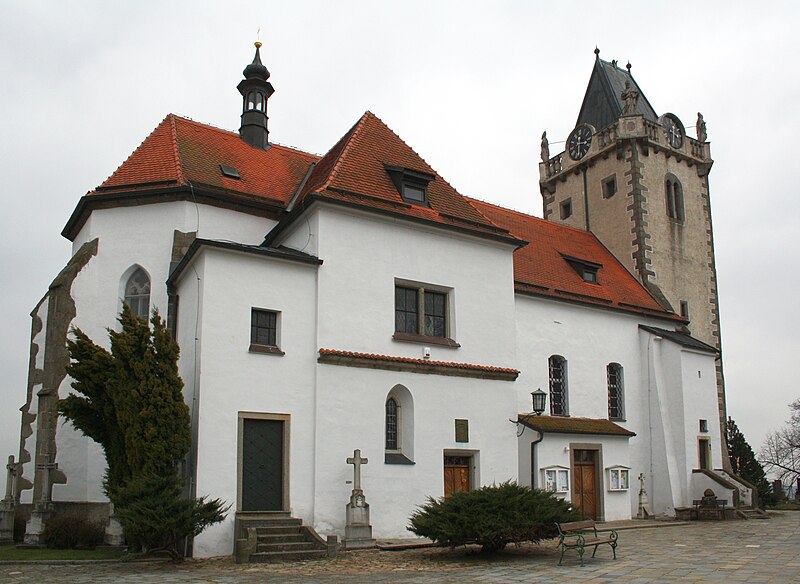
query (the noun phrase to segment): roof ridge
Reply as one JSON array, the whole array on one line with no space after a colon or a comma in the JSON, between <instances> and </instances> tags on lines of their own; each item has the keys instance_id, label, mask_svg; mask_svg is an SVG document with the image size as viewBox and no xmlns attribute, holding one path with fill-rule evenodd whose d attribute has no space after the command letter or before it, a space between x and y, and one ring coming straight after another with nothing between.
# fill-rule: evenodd
<instances>
[{"instance_id":1,"label":"roof ridge","mask_svg":"<svg viewBox=\"0 0 800 584\"><path fill-rule=\"evenodd\" d=\"M171 114L167 114L139 144L125 159L122 163L118 165L116 169L101 182L99 186L89 192L93 192L104 185L116 175L141 149L151 138L168 120Z\"/></svg>"},{"instance_id":2,"label":"roof ridge","mask_svg":"<svg viewBox=\"0 0 800 584\"><path fill-rule=\"evenodd\" d=\"M338 156L331 170L323 183L314 190L319 191L326 189L332 182L360 132L370 111L366 111L359 119L345 134L342 139L349 135L344 146ZM339 141L328 151L329 152L338 145Z\"/></svg>"},{"instance_id":3,"label":"roof ridge","mask_svg":"<svg viewBox=\"0 0 800 584\"><path fill-rule=\"evenodd\" d=\"M465 200L465 201L477 214L485 220L487 225L491 225L497 227L501 227L474 207L467 196L463 194L457 189L442 175L422 156L409 144L387 124L380 118L369 110L364 114L372 117L381 124L418 158L425 164L430 171L448 187Z\"/></svg>"},{"instance_id":4,"label":"roof ridge","mask_svg":"<svg viewBox=\"0 0 800 584\"><path fill-rule=\"evenodd\" d=\"M167 116L172 116L181 121L189 123L219 132L232 135L232 136L239 137L236 131L220 127L207 122L202 122L189 117L172 113ZM270 142L270 146L299 153L316 159L320 159L320 155L308 152L297 147L287 145L275 142Z\"/></svg>"},{"instance_id":5,"label":"roof ridge","mask_svg":"<svg viewBox=\"0 0 800 584\"><path fill-rule=\"evenodd\" d=\"M167 117L170 121L171 136L173 144L172 145L172 149L175 161L177 172L177 181L180 185L186 183L183 173L182 163L179 150L177 131L174 114L170 113Z\"/></svg>"}]
</instances>

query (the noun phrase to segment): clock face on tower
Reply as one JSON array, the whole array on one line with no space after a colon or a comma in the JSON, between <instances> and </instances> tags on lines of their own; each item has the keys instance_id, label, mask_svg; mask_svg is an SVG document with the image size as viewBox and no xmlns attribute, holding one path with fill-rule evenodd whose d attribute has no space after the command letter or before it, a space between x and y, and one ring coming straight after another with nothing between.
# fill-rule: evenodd
<instances>
[{"instance_id":1,"label":"clock face on tower","mask_svg":"<svg viewBox=\"0 0 800 584\"><path fill-rule=\"evenodd\" d=\"M668 143L674 148L679 148L682 146L684 137L684 128L677 116L668 113L663 115L661 120L665 136Z\"/></svg>"},{"instance_id":2,"label":"clock face on tower","mask_svg":"<svg viewBox=\"0 0 800 584\"><path fill-rule=\"evenodd\" d=\"M579 160L585 156L591 146L593 131L592 127L587 124L581 124L574 129L569 136L567 142L568 152L571 159L575 160Z\"/></svg>"}]
</instances>

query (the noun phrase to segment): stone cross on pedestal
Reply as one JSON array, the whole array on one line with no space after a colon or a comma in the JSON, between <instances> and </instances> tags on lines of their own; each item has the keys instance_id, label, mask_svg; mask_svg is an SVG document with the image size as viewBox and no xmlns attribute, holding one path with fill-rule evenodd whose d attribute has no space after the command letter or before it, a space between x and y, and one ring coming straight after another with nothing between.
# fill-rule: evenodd
<instances>
[{"instance_id":1,"label":"stone cross on pedestal","mask_svg":"<svg viewBox=\"0 0 800 584\"><path fill-rule=\"evenodd\" d=\"M361 465L368 463L368 459L361 457L361 449L355 449L352 457L346 459L346 464L352 464L354 468L354 474L353 487L350 498L350 502L346 505L346 520L344 544L348 549L371 547L375 546L375 541L372 537L372 530L369 515L369 507L364 496L361 484Z\"/></svg>"},{"instance_id":2,"label":"stone cross on pedestal","mask_svg":"<svg viewBox=\"0 0 800 584\"><path fill-rule=\"evenodd\" d=\"M360 449L356 449L353 456L346 459L347 464L352 464L354 467L354 477L353 490L361 491L361 465L369 463L367 458L362 458Z\"/></svg>"}]
</instances>

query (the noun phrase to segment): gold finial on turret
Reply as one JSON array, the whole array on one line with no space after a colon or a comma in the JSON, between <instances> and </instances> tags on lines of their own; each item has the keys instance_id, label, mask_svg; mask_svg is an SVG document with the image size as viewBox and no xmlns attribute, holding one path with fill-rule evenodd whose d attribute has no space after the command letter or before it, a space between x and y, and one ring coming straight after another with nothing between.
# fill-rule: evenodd
<instances>
[{"instance_id":1,"label":"gold finial on turret","mask_svg":"<svg viewBox=\"0 0 800 584\"><path fill-rule=\"evenodd\" d=\"M261 47L262 45L263 44L259 41L256 41L254 44L257 49Z\"/></svg>"}]
</instances>

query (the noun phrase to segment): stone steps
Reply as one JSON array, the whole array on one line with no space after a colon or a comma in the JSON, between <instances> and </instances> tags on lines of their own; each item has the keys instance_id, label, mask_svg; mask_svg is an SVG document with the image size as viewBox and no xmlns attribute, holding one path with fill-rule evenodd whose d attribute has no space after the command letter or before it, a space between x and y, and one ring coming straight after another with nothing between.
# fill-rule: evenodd
<instances>
[{"instance_id":1,"label":"stone steps","mask_svg":"<svg viewBox=\"0 0 800 584\"><path fill-rule=\"evenodd\" d=\"M321 558L327 557L336 551L336 543L331 550L328 544L310 527L303 525L300 519L290 517L288 513L243 513L236 516L236 531L235 554L237 563L269 562Z\"/></svg>"},{"instance_id":2,"label":"stone steps","mask_svg":"<svg viewBox=\"0 0 800 584\"><path fill-rule=\"evenodd\" d=\"M744 519L748 520L753 519L758 520L762 520L769 519L768 514L760 509L752 508L737 508L738 515Z\"/></svg>"}]
</instances>

